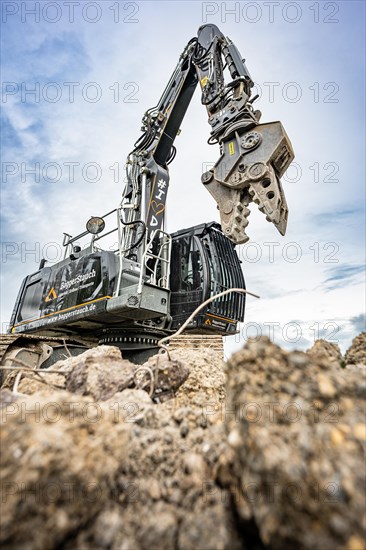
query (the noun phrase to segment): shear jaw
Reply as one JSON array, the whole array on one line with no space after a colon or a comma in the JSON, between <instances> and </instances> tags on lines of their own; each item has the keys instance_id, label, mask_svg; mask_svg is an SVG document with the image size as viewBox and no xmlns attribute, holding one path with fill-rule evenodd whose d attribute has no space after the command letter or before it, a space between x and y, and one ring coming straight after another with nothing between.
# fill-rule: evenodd
<instances>
[{"instance_id":1,"label":"shear jaw","mask_svg":"<svg viewBox=\"0 0 366 550\"><path fill-rule=\"evenodd\" d=\"M235 244L241 244L247 242L249 238L246 234L246 229L250 212L248 205L252 202L256 203L260 211L264 213L268 221L272 222L281 234L285 235L288 216L288 208L280 179L294 158L292 146L285 131L280 122L274 122L263 124L258 124L254 129L236 126L233 131L224 137L221 143L221 154L220 158L212 170L203 174L202 181L217 203L220 213L222 230Z\"/></svg>"},{"instance_id":2,"label":"shear jaw","mask_svg":"<svg viewBox=\"0 0 366 550\"><path fill-rule=\"evenodd\" d=\"M272 222L283 236L286 230L288 215L288 210L286 201L279 178L276 175L272 167L267 173L267 178L262 181L257 181L249 183L244 189L238 190L231 189L222 185L216 180L213 177L210 182L205 185L207 189L216 201L220 212L221 224L224 234L236 244L242 244L248 241L249 237L246 233L246 228L249 222L248 218L250 214L249 204L253 202L257 204L260 211L265 214L267 221Z\"/></svg>"}]
</instances>

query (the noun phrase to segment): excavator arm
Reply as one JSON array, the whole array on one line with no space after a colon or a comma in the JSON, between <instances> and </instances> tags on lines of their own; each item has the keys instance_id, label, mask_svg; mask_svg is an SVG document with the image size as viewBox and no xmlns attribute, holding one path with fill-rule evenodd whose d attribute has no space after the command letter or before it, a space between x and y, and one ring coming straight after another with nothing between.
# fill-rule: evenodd
<instances>
[{"instance_id":1,"label":"excavator arm","mask_svg":"<svg viewBox=\"0 0 366 550\"><path fill-rule=\"evenodd\" d=\"M199 28L197 36L189 41L157 105L145 112L142 122L142 133L127 161L127 182L121 204L125 213L125 250L129 252L141 242L142 235L164 227L165 207L169 181L168 166L175 156L174 142L198 83L202 91L201 102L206 108L211 129L209 144L220 144L220 157L213 169L202 175L202 182L218 204L223 233L236 244L248 241L245 230L248 223L249 204L253 201L283 235L286 230L288 210L280 179L294 157L291 144L280 122L259 124L261 112L253 109L252 103L256 98L251 98L252 79L235 45L214 25L208 24ZM226 69L229 81L224 80Z\"/></svg>"}]
</instances>

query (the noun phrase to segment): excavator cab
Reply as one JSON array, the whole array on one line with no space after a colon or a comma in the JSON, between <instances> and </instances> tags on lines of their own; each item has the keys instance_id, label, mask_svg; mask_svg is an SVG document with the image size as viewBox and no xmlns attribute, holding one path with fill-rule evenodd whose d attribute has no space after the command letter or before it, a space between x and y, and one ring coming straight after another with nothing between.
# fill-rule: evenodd
<instances>
[{"instance_id":1,"label":"excavator cab","mask_svg":"<svg viewBox=\"0 0 366 550\"><path fill-rule=\"evenodd\" d=\"M172 252L170 286L171 292L170 311L173 319L172 328L177 330L195 309L205 300L229 288L245 288L244 278L235 246L222 232L219 223L212 222L176 232L172 234ZM231 334L236 332L237 323L244 321L245 303L245 294L236 294L229 296L225 296L214 301L201 313L194 318L187 328L193 332L215 332Z\"/></svg>"}]
</instances>

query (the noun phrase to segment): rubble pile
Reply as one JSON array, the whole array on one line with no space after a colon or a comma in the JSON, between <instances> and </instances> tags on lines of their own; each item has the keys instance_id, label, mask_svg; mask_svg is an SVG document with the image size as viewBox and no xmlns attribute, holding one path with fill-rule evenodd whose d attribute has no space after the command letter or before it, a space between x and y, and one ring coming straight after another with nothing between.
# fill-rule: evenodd
<instances>
[{"instance_id":1,"label":"rubble pile","mask_svg":"<svg viewBox=\"0 0 366 550\"><path fill-rule=\"evenodd\" d=\"M346 366L356 365L355 366L365 367L366 361L366 332L363 332L353 340L352 345L348 350L345 355L345 362Z\"/></svg>"},{"instance_id":2,"label":"rubble pile","mask_svg":"<svg viewBox=\"0 0 366 550\"><path fill-rule=\"evenodd\" d=\"M364 453L366 449L365 405L366 393L366 380L357 372L351 372L341 368L341 359L338 347L320 340L306 353L297 352L287 353L267 340L249 344L229 361L227 368L228 380L228 408L234 411L226 423L229 444L235 449L233 489L238 493L237 511L244 519L253 518L258 527L262 541L271 548L363 548L366 530L365 485L365 470Z\"/></svg>"},{"instance_id":3,"label":"rubble pile","mask_svg":"<svg viewBox=\"0 0 366 550\"><path fill-rule=\"evenodd\" d=\"M170 371L163 356L157 365L151 360L140 368L121 358L118 348L101 346L52 366L61 373L43 374L46 384L25 372L15 394L12 390L14 379L10 374L1 390L2 441L1 484L2 494L1 543L4 548L97 548L129 550L157 548L197 549L332 548L355 550L363 548L366 529L364 464L366 437L364 420L366 385L363 369L343 369L344 360L336 346L319 340L309 352L285 352L265 338L250 342L225 365L214 349L175 350L170 353L174 362ZM365 351L365 335L352 346ZM366 357L357 351L357 364L366 363Z\"/></svg>"}]
</instances>

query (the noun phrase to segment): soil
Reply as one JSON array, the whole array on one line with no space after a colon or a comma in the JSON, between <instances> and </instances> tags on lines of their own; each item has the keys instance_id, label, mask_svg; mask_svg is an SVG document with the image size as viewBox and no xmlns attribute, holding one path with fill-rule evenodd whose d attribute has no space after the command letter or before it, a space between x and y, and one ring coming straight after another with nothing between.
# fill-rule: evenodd
<instances>
[{"instance_id":1,"label":"soil","mask_svg":"<svg viewBox=\"0 0 366 550\"><path fill-rule=\"evenodd\" d=\"M343 359L337 346L320 340L307 352L286 352L265 338L249 342L225 364L215 349L171 350L172 364L161 356L158 363L150 359L141 370L122 358L117 348L101 346L56 364L51 369L61 372L44 374L42 383L31 373L24 373L15 394L12 390L15 376L9 375L0 392L2 421L1 486L2 491L1 540L2 548L37 549L180 549L185 550L311 548L360 550L365 548L366 518L364 454L366 449L365 407L366 389L365 370L359 367L366 364L366 333L357 337Z\"/></svg>"}]
</instances>

